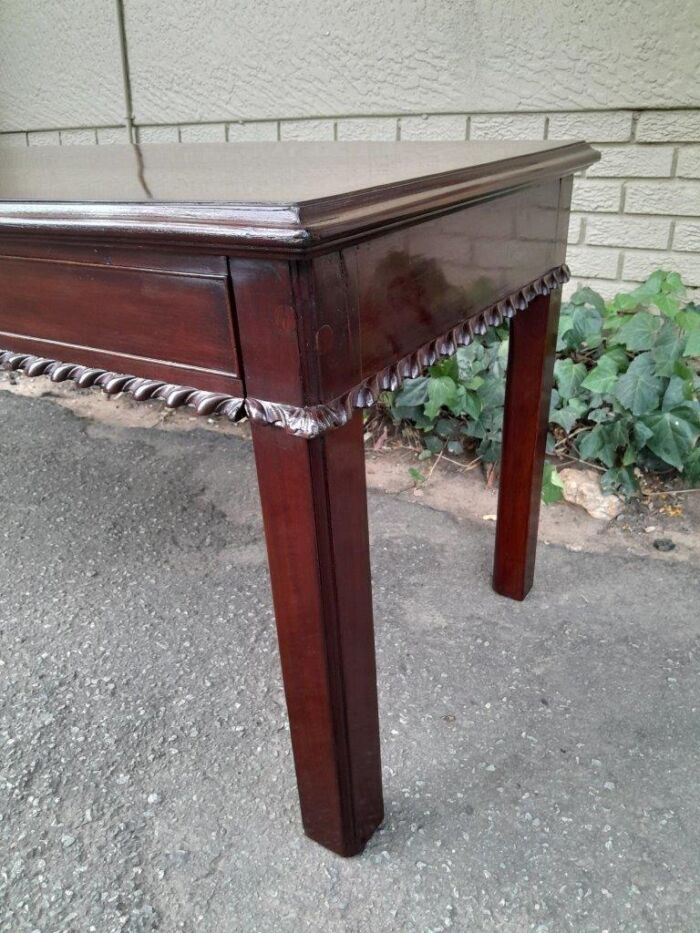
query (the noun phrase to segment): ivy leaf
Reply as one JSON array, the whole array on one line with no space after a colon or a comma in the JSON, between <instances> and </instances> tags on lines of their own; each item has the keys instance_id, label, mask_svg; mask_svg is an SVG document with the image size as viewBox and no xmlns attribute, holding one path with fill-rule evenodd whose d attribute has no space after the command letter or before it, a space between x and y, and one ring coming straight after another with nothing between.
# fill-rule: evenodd
<instances>
[{"instance_id":1,"label":"ivy leaf","mask_svg":"<svg viewBox=\"0 0 700 933\"><path fill-rule=\"evenodd\" d=\"M697 446L689 455L685 464L685 472L690 482L694 484L700 483L700 446Z\"/></svg>"},{"instance_id":2,"label":"ivy leaf","mask_svg":"<svg viewBox=\"0 0 700 933\"><path fill-rule=\"evenodd\" d=\"M610 409L604 408L600 408L596 410L588 411L587 420L597 423L602 423L610 419Z\"/></svg>"},{"instance_id":3,"label":"ivy leaf","mask_svg":"<svg viewBox=\"0 0 700 933\"><path fill-rule=\"evenodd\" d=\"M455 353L455 357L458 367L458 373L460 381L468 379L480 372L485 368L484 358L484 350L483 345L479 342L475 341L465 347L459 347Z\"/></svg>"},{"instance_id":4,"label":"ivy leaf","mask_svg":"<svg viewBox=\"0 0 700 933\"><path fill-rule=\"evenodd\" d=\"M653 302L656 307L671 320L675 319L679 311L678 301L669 295L665 294L655 298Z\"/></svg>"},{"instance_id":5,"label":"ivy leaf","mask_svg":"<svg viewBox=\"0 0 700 933\"><path fill-rule=\"evenodd\" d=\"M598 424L591 431L581 435L579 438L579 451L583 460L591 461L599 460L609 466L613 466L615 462L616 448L610 446L603 431L604 425Z\"/></svg>"},{"instance_id":6,"label":"ivy leaf","mask_svg":"<svg viewBox=\"0 0 700 933\"><path fill-rule=\"evenodd\" d=\"M456 382L459 378L459 369L456 357L452 356L445 359L440 360L430 367L430 377L436 377L447 376Z\"/></svg>"},{"instance_id":7,"label":"ivy leaf","mask_svg":"<svg viewBox=\"0 0 700 933\"><path fill-rule=\"evenodd\" d=\"M452 435L456 425L456 423L453 419L447 418L439 418L436 423L434 430L437 435L444 439L448 438Z\"/></svg>"},{"instance_id":8,"label":"ivy leaf","mask_svg":"<svg viewBox=\"0 0 700 933\"><path fill-rule=\"evenodd\" d=\"M507 362L509 351L509 337L507 337L501 341L498 347L497 358L502 362L504 367Z\"/></svg>"},{"instance_id":9,"label":"ivy leaf","mask_svg":"<svg viewBox=\"0 0 700 933\"><path fill-rule=\"evenodd\" d=\"M690 304L676 316L675 323L688 333L692 333L700 328L700 310L694 305Z\"/></svg>"},{"instance_id":10,"label":"ivy leaf","mask_svg":"<svg viewBox=\"0 0 700 933\"><path fill-rule=\"evenodd\" d=\"M622 466L633 466L636 462L639 452L637 448L634 444L629 444L623 453L622 458Z\"/></svg>"},{"instance_id":11,"label":"ivy leaf","mask_svg":"<svg viewBox=\"0 0 700 933\"><path fill-rule=\"evenodd\" d=\"M700 329L696 329L690 333L687 339L684 350L684 355L690 357L700 357Z\"/></svg>"},{"instance_id":12,"label":"ivy leaf","mask_svg":"<svg viewBox=\"0 0 700 933\"><path fill-rule=\"evenodd\" d=\"M429 377L423 376L413 379L407 379L398 393L395 398L395 405L408 407L422 405L428 399L428 387Z\"/></svg>"},{"instance_id":13,"label":"ivy leaf","mask_svg":"<svg viewBox=\"0 0 700 933\"><path fill-rule=\"evenodd\" d=\"M604 354L599 360L597 364L588 374L581 384L583 388L587 388L592 392L603 395L611 393L618 379L618 367L613 357Z\"/></svg>"},{"instance_id":14,"label":"ivy leaf","mask_svg":"<svg viewBox=\"0 0 700 933\"><path fill-rule=\"evenodd\" d=\"M589 287L581 287L571 296L571 304L578 306L588 304L597 310L602 315L605 311L605 302L601 295Z\"/></svg>"},{"instance_id":15,"label":"ivy leaf","mask_svg":"<svg viewBox=\"0 0 700 933\"><path fill-rule=\"evenodd\" d=\"M657 299L664 296L674 296L679 297L686 292L679 275L676 273L663 270L656 270L645 282L631 293L643 304L651 302L656 303Z\"/></svg>"},{"instance_id":16,"label":"ivy leaf","mask_svg":"<svg viewBox=\"0 0 700 933\"><path fill-rule=\"evenodd\" d=\"M407 406L393 405L391 408L391 413L394 418L398 420L409 420L414 421L422 415L422 406Z\"/></svg>"},{"instance_id":17,"label":"ivy leaf","mask_svg":"<svg viewBox=\"0 0 700 933\"><path fill-rule=\"evenodd\" d=\"M615 296L610 305L610 310L614 313L621 311L634 311L643 302L636 290L630 293L620 293Z\"/></svg>"},{"instance_id":18,"label":"ivy leaf","mask_svg":"<svg viewBox=\"0 0 700 933\"><path fill-rule=\"evenodd\" d=\"M675 408L670 411L656 412L646 415L642 422L653 432L646 443L649 449L666 463L681 471L683 470L685 460L693 448L700 433L697 427L686 420Z\"/></svg>"},{"instance_id":19,"label":"ivy leaf","mask_svg":"<svg viewBox=\"0 0 700 933\"><path fill-rule=\"evenodd\" d=\"M609 351L617 348L626 354L627 352L623 345L619 341L618 333L620 328L627 322L630 316L626 314L616 316L606 321L605 330L606 341Z\"/></svg>"},{"instance_id":20,"label":"ivy leaf","mask_svg":"<svg viewBox=\"0 0 700 933\"><path fill-rule=\"evenodd\" d=\"M641 448L645 446L648 439L653 435L653 431L641 420L635 420L632 431L637 447Z\"/></svg>"},{"instance_id":21,"label":"ivy leaf","mask_svg":"<svg viewBox=\"0 0 700 933\"><path fill-rule=\"evenodd\" d=\"M468 421L467 425L462 429L462 433L466 436L481 440L487 435L487 429L480 417L472 421Z\"/></svg>"},{"instance_id":22,"label":"ivy leaf","mask_svg":"<svg viewBox=\"0 0 700 933\"><path fill-rule=\"evenodd\" d=\"M478 376L473 376L467 379L460 379L461 384L468 390L476 390L483 384L484 380L482 377L477 375Z\"/></svg>"},{"instance_id":23,"label":"ivy leaf","mask_svg":"<svg viewBox=\"0 0 700 933\"><path fill-rule=\"evenodd\" d=\"M676 362L682 354L685 341L684 335L669 321L665 321L658 334L652 352L658 375L667 377L672 375Z\"/></svg>"},{"instance_id":24,"label":"ivy leaf","mask_svg":"<svg viewBox=\"0 0 700 933\"><path fill-rule=\"evenodd\" d=\"M692 382L694 378L699 381L695 384L698 385L700 381L700 377L696 377L693 368L680 360L675 363L673 374L679 376Z\"/></svg>"},{"instance_id":25,"label":"ivy leaf","mask_svg":"<svg viewBox=\"0 0 700 933\"><path fill-rule=\"evenodd\" d=\"M501 380L505 376L507 364L507 359L498 354L497 354L491 366L491 375Z\"/></svg>"},{"instance_id":26,"label":"ivy leaf","mask_svg":"<svg viewBox=\"0 0 700 933\"><path fill-rule=\"evenodd\" d=\"M645 311L639 311L629 318L621 327L617 336L618 341L626 346L630 351L645 351L651 349L661 325L661 321L658 316L653 315Z\"/></svg>"},{"instance_id":27,"label":"ivy leaf","mask_svg":"<svg viewBox=\"0 0 700 933\"><path fill-rule=\"evenodd\" d=\"M675 375L670 379L662 400L662 410L670 410L683 403L694 399L694 392L691 380L687 380Z\"/></svg>"},{"instance_id":28,"label":"ivy leaf","mask_svg":"<svg viewBox=\"0 0 700 933\"><path fill-rule=\"evenodd\" d=\"M561 399L558 392L556 388L552 388L550 395L550 414L560 406Z\"/></svg>"},{"instance_id":29,"label":"ivy leaf","mask_svg":"<svg viewBox=\"0 0 700 933\"><path fill-rule=\"evenodd\" d=\"M450 454L456 455L460 455L464 453L464 450L462 442L458 440L450 440L447 445L447 449Z\"/></svg>"},{"instance_id":30,"label":"ivy leaf","mask_svg":"<svg viewBox=\"0 0 700 933\"><path fill-rule=\"evenodd\" d=\"M434 418L428 418L424 413L422 407L419 410L419 414L413 419L416 428L422 431L431 431L434 423Z\"/></svg>"},{"instance_id":31,"label":"ivy leaf","mask_svg":"<svg viewBox=\"0 0 700 933\"><path fill-rule=\"evenodd\" d=\"M568 399L576 395L578 389L586 376L586 366L582 363L575 363L570 359L556 360L554 368L554 376L558 390L563 399Z\"/></svg>"},{"instance_id":32,"label":"ivy leaf","mask_svg":"<svg viewBox=\"0 0 700 933\"><path fill-rule=\"evenodd\" d=\"M700 400L696 397L689 401L685 401L675 408L675 411L700 430Z\"/></svg>"},{"instance_id":33,"label":"ivy leaf","mask_svg":"<svg viewBox=\"0 0 700 933\"><path fill-rule=\"evenodd\" d=\"M467 392L463 385L454 382L454 393L452 398L446 404L450 411L455 415L459 415L465 412L466 408L466 400Z\"/></svg>"},{"instance_id":34,"label":"ivy leaf","mask_svg":"<svg viewBox=\"0 0 700 933\"><path fill-rule=\"evenodd\" d=\"M586 460L599 460L607 466L612 467L616 464L618 448L626 447L629 441L629 425L620 418L597 425L591 431L581 436L579 443L579 448L582 458Z\"/></svg>"},{"instance_id":35,"label":"ivy leaf","mask_svg":"<svg viewBox=\"0 0 700 933\"><path fill-rule=\"evenodd\" d=\"M616 363L619 372L626 371L630 362L629 356L624 348L620 345L616 345L607 350L603 356L599 359L608 358L612 360Z\"/></svg>"},{"instance_id":36,"label":"ivy leaf","mask_svg":"<svg viewBox=\"0 0 700 933\"><path fill-rule=\"evenodd\" d=\"M501 445L500 441L487 436L481 442L477 450L478 456L486 463L494 463L499 461L501 456Z\"/></svg>"},{"instance_id":37,"label":"ivy leaf","mask_svg":"<svg viewBox=\"0 0 700 933\"><path fill-rule=\"evenodd\" d=\"M483 407L485 409L498 407L504 405L505 395L505 385L502 379L488 374L477 391Z\"/></svg>"},{"instance_id":38,"label":"ivy leaf","mask_svg":"<svg viewBox=\"0 0 700 933\"><path fill-rule=\"evenodd\" d=\"M659 269L652 273L638 290L643 290L650 295L651 295L660 291L667 274L663 270Z\"/></svg>"},{"instance_id":39,"label":"ivy leaf","mask_svg":"<svg viewBox=\"0 0 700 933\"><path fill-rule=\"evenodd\" d=\"M482 404L480 398L476 392L466 392L465 395L464 406L464 410L471 418L476 419L479 417L482 411Z\"/></svg>"},{"instance_id":40,"label":"ivy leaf","mask_svg":"<svg viewBox=\"0 0 700 933\"><path fill-rule=\"evenodd\" d=\"M447 376L431 377L428 380L427 392L428 400L425 404L424 410L425 414L428 418L435 418L442 407L456 402L457 398L457 385L451 377Z\"/></svg>"},{"instance_id":41,"label":"ivy leaf","mask_svg":"<svg viewBox=\"0 0 700 933\"><path fill-rule=\"evenodd\" d=\"M625 496L632 496L637 490L637 483L631 466L624 466L608 469L601 477L601 488L604 493L620 492Z\"/></svg>"},{"instance_id":42,"label":"ivy leaf","mask_svg":"<svg viewBox=\"0 0 700 933\"><path fill-rule=\"evenodd\" d=\"M543 502L550 504L563 499L564 484L555 466L550 463L544 463L543 478L541 497Z\"/></svg>"},{"instance_id":43,"label":"ivy leaf","mask_svg":"<svg viewBox=\"0 0 700 933\"><path fill-rule=\"evenodd\" d=\"M669 272L671 273L666 273L664 286L666 291L678 295L683 295L687 292L682 282L680 274L676 272Z\"/></svg>"},{"instance_id":44,"label":"ivy leaf","mask_svg":"<svg viewBox=\"0 0 700 933\"><path fill-rule=\"evenodd\" d=\"M557 352L560 352L561 350L574 348L576 340L571 337L573 325L573 315L561 313L559 320L557 346Z\"/></svg>"},{"instance_id":45,"label":"ivy leaf","mask_svg":"<svg viewBox=\"0 0 700 933\"><path fill-rule=\"evenodd\" d=\"M603 320L601 311L594 307L576 307L572 316L572 338L578 346L584 345L590 347L597 347L602 339L602 326Z\"/></svg>"},{"instance_id":46,"label":"ivy leaf","mask_svg":"<svg viewBox=\"0 0 700 933\"><path fill-rule=\"evenodd\" d=\"M567 434L571 432L579 417L575 410L569 406L550 412L549 421L562 427Z\"/></svg>"},{"instance_id":47,"label":"ivy leaf","mask_svg":"<svg viewBox=\"0 0 700 933\"><path fill-rule=\"evenodd\" d=\"M554 407L550 409L549 418L550 423L558 424L568 433L572 430L575 425L588 412L588 405L580 399L571 398L566 406L558 408Z\"/></svg>"},{"instance_id":48,"label":"ivy leaf","mask_svg":"<svg viewBox=\"0 0 700 933\"><path fill-rule=\"evenodd\" d=\"M482 418L487 429L491 433L500 435L504 418L504 407L502 406L483 410L482 414Z\"/></svg>"},{"instance_id":49,"label":"ivy leaf","mask_svg":"<svg viewBox=\"0 0 700 933\"><path fill-rule=\"evenodd\" d=\"M650 353L642 353L633 360L625 374L619 377L613 393L620 403L637 416L643 415L650 411L658 405L661 393L661 380L655 373L654 361Z\"/></svg>"},{"instance_id":50,"label":"ivy leaf","mask_svg":"<svg viewBox=\"0 0 700 933\"><path fill-rule=\"evenodd\" d=\"M423 440L424 445L431 454L437 454L442 451L444 444L441 438L434 434L428 432Z\"/></svg>"},{"instance_id":51,"label":"ivy leaf","mask_svg":"<svg viewBox=\"0 0 700 933\"><path fill-rule=\"evenodd\" d=\"M619 446L624 446L628 443L631 430L635 420L628 418L621 418L610 422L607 426L607 430L611 440Z\"/></svg>"}]
</instances>

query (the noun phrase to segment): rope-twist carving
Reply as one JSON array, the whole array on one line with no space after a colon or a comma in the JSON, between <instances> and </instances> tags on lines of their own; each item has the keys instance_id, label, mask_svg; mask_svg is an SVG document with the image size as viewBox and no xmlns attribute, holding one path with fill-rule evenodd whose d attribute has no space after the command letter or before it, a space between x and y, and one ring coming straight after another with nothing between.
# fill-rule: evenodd
<instances>
[{"instance_id":1,"label":"rope-twist carving","mask_svg":"<svg viewBox=\"0 0 700 933\"><path fill-rule=\"evenodd\" d=\"M219 394L150 379L136 377L70 363L64 363L51 359L0 349L0 366L25 373L29 377L44 375L56 383L72 380L81 388L99 386L109 395L128 393L137 401L162 400L169 409L188 405L199 415L209 415L220 414L235 420L241 416L244 400L224 394Z\"/></svg>"}]
</instances>

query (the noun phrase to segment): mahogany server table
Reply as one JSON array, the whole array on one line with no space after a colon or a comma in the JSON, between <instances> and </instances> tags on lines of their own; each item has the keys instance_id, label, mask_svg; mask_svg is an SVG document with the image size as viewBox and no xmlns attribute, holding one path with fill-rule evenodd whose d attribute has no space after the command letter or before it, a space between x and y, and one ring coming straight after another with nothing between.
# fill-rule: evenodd
<instances>
[{"instance_id":1,"label":"mahogany server table","mask_svg":"<svg viewBox=\"0 0 700 933\"><path fill-rule=\"evenodd\" d=\"M599 156L585 143L530 142L466 143L307 143L123 146L4 150L0 163L0 364L10 368L145 399L251 421L288 711L304 829L311 838L343 856L359 852L383 817L361 409L492 324L512 317L493 583L498 593L522 600L532 584L546 429L561 284L566 281L565 250L572 176Z\"/></svg>"}]
</instances>

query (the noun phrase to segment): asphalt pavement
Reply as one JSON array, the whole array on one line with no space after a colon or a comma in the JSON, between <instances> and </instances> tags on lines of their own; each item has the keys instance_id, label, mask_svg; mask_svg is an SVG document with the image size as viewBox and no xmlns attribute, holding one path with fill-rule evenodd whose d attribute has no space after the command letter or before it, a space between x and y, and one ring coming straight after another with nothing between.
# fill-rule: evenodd
<instances>
[{"instance_id":1,"label":"asphalt pavement","mask_svg":"<svg viewBox=\"0 0 700 933\"><path fill-rule=\"evenodd\" d=\"M535 589L522 605L497 597L488 585L494 530L390 495L369 496L387 821L361 856L344 861L305 839L300 829L252 453L247 440L198 430L182 433L94 425L47 400L0 395L0 929L5 933L257 933L356 933L466 931L613 933L700 930L700 578L694 565L541 545Z\"/></svg>"}]
</instances>

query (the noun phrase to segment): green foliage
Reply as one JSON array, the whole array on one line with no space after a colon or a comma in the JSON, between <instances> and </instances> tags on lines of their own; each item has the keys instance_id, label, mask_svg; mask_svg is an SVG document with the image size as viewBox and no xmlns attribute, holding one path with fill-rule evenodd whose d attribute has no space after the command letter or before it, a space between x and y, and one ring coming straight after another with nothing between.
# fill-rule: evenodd
<instances>
[{"instance_id":1,"label":"green foliage","mask_svg":"<svg viewBox=\"0 0 700 933\"><path fill-rule=\"evenodd\" d=\"M644 284L607 302L591 288L579 289L561 309L550 416L549 452L604 466L602 488L629 496L636 492L638 469L657 471L673 469L685 474L689 483L700 483L700 306L685 300L685 290L678 273L655 271ZM406 381L398 393L387 393L387 406L395 422L406 422L421 433L423 459L444 453L461 454L466 444L474 447L480 460L491 464L500 458L508 339L508 328L492 328L480 339L431 367L428 375ZM546 466L542 500L550 503L562 497L562 483L553 465Z\"/></svg>"},{"instance_id":2,"label":"green foliage","mask_svg":"<svg viewBox=\"0 0 700 933\"><path fill-rule=\"evenodd\" d=\"M421 471L414 467L410 467L409 470L409 474L413 480L417 487L419 486L426 481L426 477Z\"/></svg>"},{"instance_id":3,"label":"green foliage","mask_svg":"<svg viewBox=\"0 0 700 933\"><path fill-rule=\"evenodd\" d=\"M542 500L547 504L551 504L562 499L563 495L564 484L555 467L552 463L547 462L544 466L542 490Z\"/></svg>"}]
</instances>

